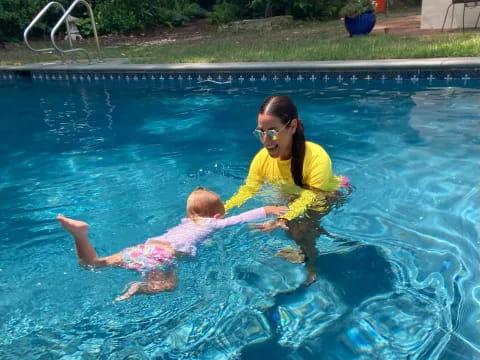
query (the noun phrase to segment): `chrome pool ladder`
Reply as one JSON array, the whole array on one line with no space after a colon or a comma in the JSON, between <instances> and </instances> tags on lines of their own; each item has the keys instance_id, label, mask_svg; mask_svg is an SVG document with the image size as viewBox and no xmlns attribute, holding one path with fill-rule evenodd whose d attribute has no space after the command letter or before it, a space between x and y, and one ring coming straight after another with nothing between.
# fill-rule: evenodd
<instances>
[{"instance_id":1,"label":"chrome pool ladder","mask_svg":"<svg viewBox=\"0 0 480 360\"><path fill-rule=\"evenodd\" d=\"M92 63L90 52L83 48L74 48L72 43L70 26L67 20L68 17L77 4L81 4L85 6L89 14L96 45L98 56L98 61L100 62L102 58L100 48L95 22L93 12L88 2L84 0L74 0L66 11L58 1L52 1L45 5L42 9L31 22L24 31L24 41L27 47L34 52L41 52L39 53L56 51L61 57L63 62L65 62L65 54L76 52L82 52L87 56L90 64ZM51 31L50 35L50 39L52 46L51 48L46 48L36 49L32 47L28 41L28 33L42 17L53 5L63 10L63 14ZM66 26L70 49L62 49L55 43L55 34L64 21Z\"/></svg>"}]
</instances>

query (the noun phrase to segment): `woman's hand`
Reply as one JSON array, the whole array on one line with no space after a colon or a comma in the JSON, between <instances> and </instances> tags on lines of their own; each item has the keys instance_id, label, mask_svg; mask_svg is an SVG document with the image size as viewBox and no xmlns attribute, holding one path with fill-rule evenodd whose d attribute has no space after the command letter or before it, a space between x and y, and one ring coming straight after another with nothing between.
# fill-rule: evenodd
<instances>
[{"instance_id":1,"label":"woman's hand","mask_svg":"<svg viewBox=\"0 0 480 360\"><path fill-rule=\"evenodd\" d=\"M265 206L264 209L267 216L270 215L274 215L279 216L284 214L289 211L288 207L284 206Z\"/></svg>"},{"instance_id":2,"label":"woman's hand","mask_svg":"<svg viewBox=\"0 0 480 360\"><path fill-rule=\"evenodd\" d=\"M278 228L281 228L285 230L288 230L288 226L286 225L286 221L283 219L274 219L276 220L271 220L261 224L251 224L250 227L253 228L260 230L266 233L269 233L273 231Z\"/></svg>"}]
</instances>

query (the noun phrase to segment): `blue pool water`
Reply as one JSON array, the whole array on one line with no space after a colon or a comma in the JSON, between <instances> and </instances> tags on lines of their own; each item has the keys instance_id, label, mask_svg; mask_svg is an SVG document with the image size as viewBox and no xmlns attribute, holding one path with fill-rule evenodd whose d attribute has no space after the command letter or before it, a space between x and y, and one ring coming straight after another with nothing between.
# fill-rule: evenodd
<instances>
[{"instance_id":1,"label":"blue pool water","mask_svg":"<svg viewBox=\"0 0 480 360\"><path fill-rule=\"evenodd\" d=\"M34 82L18 80L0 82L0 359L439 359L480 359L480 312L479 235L480 83L420 84L368 82L299 85L268 83L252 86L201 84L180 87L154 82ZM293 243L281 230L269 235L250 232L245 226L231 227L214 234L192 259L181 260L178 289L172 293L135 297L130 301L112 304L127 282L139 280L135 273L120 269L85 270L78 266L72 241L55 221L58 212L89 222L91 240L102 256L160 234L177 223L184 213L186 195L197 185L207 186L227 199L235 192L247 173L249 161L261 145L250 134L256 124L256 113L263 98L273 93L289 93L297 104L309 139L323 145L332 157L335 173L349 176L355 188L345 203L320 221L325 233L317 239L319 280L308 288L302 286L306 273L303 265L289 263L274 256L278 250ZM268 187L243 206L246 210L275 200L275 189Z\"/></svg>"}]
</instances>

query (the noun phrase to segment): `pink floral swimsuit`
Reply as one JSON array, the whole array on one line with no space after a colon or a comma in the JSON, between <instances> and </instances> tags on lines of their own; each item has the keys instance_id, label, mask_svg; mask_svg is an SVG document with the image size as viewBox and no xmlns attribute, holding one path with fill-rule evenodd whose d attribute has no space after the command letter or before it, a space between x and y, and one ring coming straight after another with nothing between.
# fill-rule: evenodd
<instances>
[{"instance_id":1,"label":"pink floral swimsuit","mask_svg":"<svg viewBox=\"0 0 480 360\"><path fill-rule=\"evenodd\" d=\"M146 243L124 249L122 252L123 256L123 267L144 273L154 271L166 271L175 265L175 257L161 246Z\"/></svg>"},{"instance_id":2,"label":"pink floral swimsuit","mask_svg":"<svg viewBox=\"0 0 480 360\"><path fill-rule=\"evenodd\" d=\"M265 219L266 215L263 208L259 208L242 213L238 215L222 219L209 218L205 218L198 224L187 218L182 219L182 223L172 228L161 236L148 239L145 243L132 247L127 248L122 251L123 257L123 262L122 266L128 269L137 271L145 274L152 271L166 271L170 270L176 265L175 256L173 255L161 245L155 244L155 242L164 242L170 244L175 251L192 256L196 256L196 245L217 229L242 223Z\"/></svg>"}]
</instances>

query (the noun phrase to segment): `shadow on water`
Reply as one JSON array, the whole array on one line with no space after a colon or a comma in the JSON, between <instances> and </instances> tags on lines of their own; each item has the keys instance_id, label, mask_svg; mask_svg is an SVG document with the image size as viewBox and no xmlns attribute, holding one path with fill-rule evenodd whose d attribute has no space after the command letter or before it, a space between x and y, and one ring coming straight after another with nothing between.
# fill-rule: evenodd
<instances>
[{"instance_id":1,"label":"shadow on water","mask_svg":"<svg viewBox=\"0 0 480 360\"><path fill-rule=\"evenodd\" d=\"M335 285L344 296L342 300L350 306L356 306L366 299L376 295L391 291L393 288L394 275L389 264L378 247L372 246L360 246L349 252L343 253L334 253L321 256L317 262L317 268L320 276L325 278Z\"/></svg>"},{"instance_id":2,"label":"shadow on water","mask_svg":"<svg viewBox=\"0 0 480 360\"><path fill-rule=\"evenodd\" d=\"M319 281L326 281L336 288L342 302L352 308L359 306L365 300L383 294L391 292L394 288L395 276L386 258L378 247L367 245L360 245L345 251L320 255L316 263ZM278 327L278 308L306 295L310 288L303 286L290 293L276 295L275 304L266 315L272 330L272 337L266 342L250 346L242 350L242 359L252 360L269 358L274 359L289 359L293 350L285 347L278 343L279 334L275 331ZM325 327L323 332L329 332L329 328L335 327L336 321Z\"/></svg>"}]
</instances>

